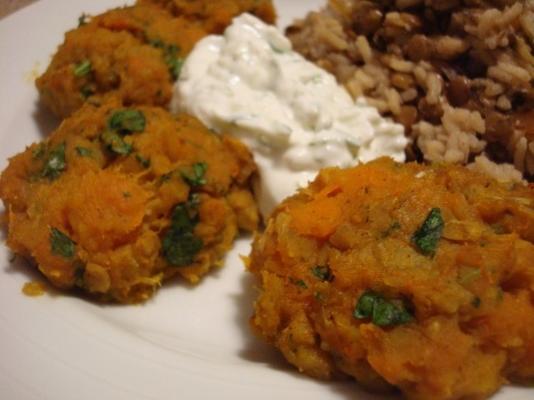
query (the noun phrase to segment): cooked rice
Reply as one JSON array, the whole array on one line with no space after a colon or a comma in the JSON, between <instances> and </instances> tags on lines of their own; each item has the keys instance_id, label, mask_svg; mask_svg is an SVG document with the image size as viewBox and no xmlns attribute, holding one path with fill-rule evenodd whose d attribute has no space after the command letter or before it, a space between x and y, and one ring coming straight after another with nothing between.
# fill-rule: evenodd
<instances>
[{"instance_id":1,"label":"cooked rice","mask_svg":"<svg viewBox=\"0 0 534 400\"><path fill-rule=\"evenodd\" d=\"M493 162L483 155L476 157L473 163L469 164L467 167L472 170L492 176L496 179L501 182L510 182L519 183L523 184L522 174L510 164L497 164Z\"/></svg>"},{"instance_id":2,"label":"cooked rice","mask_svg":"<svg viewBox=\"0 0 534 400\"><path fill-rule=\"evenodd\" d=\"M413 145L407 151L410 157L430 161L472 164L472 168L492 174L501 180L507 175L513 182L521 179L512 166L529 178L534 177L534 92L532 82L534 75L534 0L515 1L511 0L330 0L328 6L320 12L312 12L303 20L297 21L286 30L296 50L332 73L345 85L353 97L363 96L383 114L392 117L404 125ZM509 164L501 167L494 163Z\"/></svg>"}]
</instances>

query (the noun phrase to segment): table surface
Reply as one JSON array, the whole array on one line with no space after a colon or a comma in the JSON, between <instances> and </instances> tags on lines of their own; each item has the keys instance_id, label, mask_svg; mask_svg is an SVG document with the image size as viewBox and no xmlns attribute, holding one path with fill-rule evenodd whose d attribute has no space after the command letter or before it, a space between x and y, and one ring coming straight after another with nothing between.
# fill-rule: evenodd
<instances>
[{"instance_id":1,"label":"table surface","mask_svg":"<svg viewBox=\"0 0 534 400\"><path fill-rule=\"evenodd\" d=\"M0 0L0 18L2 18L29 4L34 2L37 0Z\"/></svg>"}]
</instances>

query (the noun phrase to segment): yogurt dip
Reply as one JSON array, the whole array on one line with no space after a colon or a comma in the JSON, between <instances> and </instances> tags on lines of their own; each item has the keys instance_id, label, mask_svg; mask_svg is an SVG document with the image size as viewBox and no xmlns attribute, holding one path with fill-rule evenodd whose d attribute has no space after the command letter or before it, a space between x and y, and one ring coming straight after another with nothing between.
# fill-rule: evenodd
<instances>
[{"instance_id":1,"label":"yogurt dip","mask_svg":"<svg viewBox=\"0 0 534 400\"><path fill-rule=\"evenodd\" d=\"M255 189L262 215L267 218L277 204L313 179L321 168L329 166L349 167L385 155L401 162L405 159L404 149L407 143L402 126L380 116L376 109L368 105L364 99L353 100L345 89L338 85L334 76L314 65L292 50L291 42L275 27L266 24L250 14L244 14L234 19L222 36L212 35L200 41L186 60L176 85L170 111L177 112L184 111L197 117L208 127L217 132L226 132L240 138L252 151L260 173L260 179Z\"/></svg>"}]
</instances>

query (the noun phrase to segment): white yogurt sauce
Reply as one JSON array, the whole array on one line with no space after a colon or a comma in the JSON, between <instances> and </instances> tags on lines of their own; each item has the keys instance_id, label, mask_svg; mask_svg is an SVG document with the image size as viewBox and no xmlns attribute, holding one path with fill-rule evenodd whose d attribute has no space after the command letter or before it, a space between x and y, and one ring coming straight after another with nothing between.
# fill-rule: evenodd
<instances>
[{"instance_id":1,"label":"white yogurt sauce","mask_svg":"<svg viewBox=\"0 0 534 400\"><path fill-rule=\"evenodd\" d=\"M334 77L294 52L288 39L277 29L248 14L243 14L235 19L222 36L209 36L200 41L188 57L176 84L171 108L173 112L184 111L196 116L208 127L218 132L227 132L241 139L252 151L260 173L256 193L263 216L267 217L278 203L314 178L319 169L328 166L348 167L383 156L389 156L398 161L405 161L404 149L407 143L402 126L380 116L376 109L366 104L363 98L354 102L346 90L337 84Z\"/></svg>"}]
</instances>

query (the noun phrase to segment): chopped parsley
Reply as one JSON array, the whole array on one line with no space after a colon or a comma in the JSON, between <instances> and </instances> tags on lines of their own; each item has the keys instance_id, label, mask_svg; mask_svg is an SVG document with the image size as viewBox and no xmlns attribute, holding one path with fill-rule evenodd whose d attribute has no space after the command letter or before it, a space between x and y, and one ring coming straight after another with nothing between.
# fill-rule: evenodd
<instances>
[{"instance_id":1,"label":"chopped parsley","mask_svg":"<svg viewBox=\"0 0 534 400\"><path fill-rule=\"evenodd\" d=\"M121 135L114 131L109 130L105 130L100 136L101 141L105 144L108 149L113 152L120 155L128 155L132 152L133 148L131 144L125 142Z\"/></svg>"},{"instance_id":2,"label":"chopped parsley","mask_svg":"<svg viewBox=\"0 0 534 400\"><path fill-rule=\"evenodd\" d=\"M151 164L151 163L150 159L145 158L139 154L136 154L135 159L140 163L143 168L149 168Z\"/></svg>"},{"instance_id":3,"label":"chopped parsley","mask_svg":"<svg viewBox=\"0 0 534 400\"><path fill-rule=\"evenodd\" d=\"M330 268L328 265L324 265L326 266L316 266L312 268L311 269L312 274L317 278L322 281L325 282L329 282L333 281L334 277Z\"/></svg>"},{"instance_id":4,"label":"chopped parsley","mask_svg":"<svg viewBox=\"0 0 534 400\"><path fill-rule=\"evenodd\" d=\"M389 301L379 294L372 291L366 291L359 299L353 313L354 318L359 319L370 319L375 325L383 327L393 326L410 322L414 318L406 308L402 301L398 300L393 300Z\"/></svg>"},{"instance_id":5,"label":"chopped parsley","mask_svg":"<svg viewBox=\"0 0 534 400\"><path fill-rule=\"evenodd\" d=\"M146 120L144 115L141 111L134 109L123 109L114 112L108 119L108 128L113 131L116 131L121 134L124 135L130 134L136 132L143 132L145 128L146 124Z\"/></svg>"},{"instance_id":6,"label":"chopped parsley","mask_svg":"<svg viewBox=\"0 0 534 400\"><path fill-rule=\"evenodd\" d=\"M181 73L182 67L183 69L184 59L182 58L176 57L175 55L171 55L165 59L170 71L171 75L175 81L176 80L178 79Z\"/></svg>"},{"instance_id":7,"label":"chopped parsley","mask_svg":"<svg viewBox=\"0 0 534 400\"><path fill-rule=\"evenodd\" d=\"M75 149L78 155L82 157L92 157L93 153L91 149L85 147L77 146Z\"/></svg>"},{"instance_id":8,"label":"chopped parsley","mask_svg":"<svg viewBox=\"0 0 534 400\"><path fill-rule=\"evenodd\" d=\"M394 221L383 233L382 231L382 237L384 238L388 237L396 231L400 229L401 227L400 223L398 221Z\"/></svg>"},{"instance_id":9,"label":"chopped parsley","mask_svg":"<svg viewBox=\"0 0 534 400\"><path fill-rule=\"evenodd\" d=\"M101 134L100 138L110 151L120 155L129 155L133 150L133 146L125 141L123 136L131 134L135 132L143 132L146 125L145 115L140 111L135 109L121 109L112 113L107 122L108 128Z\"/></svg>"},{"instance_id":10,"label":"chopped parsley","mask_svg":"<svg viewBox=\"0 0 534 400\"><path fill-rule=\"evenodd\" d=\"M53 148L48 154L43 167L40 173L41 177L53 180L57 179L66 168L65 147L65 142L62 143Z\"/></svg>"},{"instance_id":11,"label":"chopped parsley","mask_svg":"<svg viewBox=\"0 0 534 400\"><path fill-rule=\"evenodd\" d=\"M73 72L76 77L83 77L90 73L92 69L92 65L90 60L86 59L79 63L74 66Z\"/></svg>"},{"instance_id":12,"label":"chopped parsley","mask_svg":"<svg viewBox=\"0 0 534 400\"><path fill-rule=\"evenodd\" d=\"M162 50L164 59L165 62L174 81L179 78L184 62L184 58L179 57L180 48L177 46L172 44L168 44L159 39L155 39L148 42L154 47Z\"/></svg>"},{"instance_id":13,"label":"chopped parsley","mask_svg":"<svg viewBox=\"0 0 534 400\"><path fill-rule=\"evenodd\" d=\"M199 162L192 165L190 171L181 171L180 173L182 177L189 185L193 187L205 185L206 183L205 177L204 177L208 167L207 163L203 162Z\"/></svg>"},{"instance_id":14,"label":"chopped parsley","mask_svg":"<svg viewBox=\"0 0 534 400\"><path fill-rule=\"evenodd\" d=\"M160 184L162 184L171 180L172 176L174 171L169 171L171 172L166 173L161 176L159 180L160 180Z\"/></svg>"},{"instance_id":15,"label":"chopped parsley","mask_svg":"<svg viewBox=\"0 0 534 400\"><path fill-rule=\"evenodd\" d=\"M181 203L176 206L172 213L170 226L162 241L162 249L164 258L173 266L178 267L186 266L192 263L196 254L202 249L203 243L201 239L194 235L194 229L199 221L198 210L199 200L197 195L192 194L187 202Z\"/></svg>"},{"instance_id":16,"label":"chopped parsley","mask_svg":"<svg viewBox=\"0 0 534 400\"><path fill-rule=\"evenodd\" d=\"M291 283L298 287L303 289L307 289L308 287L304 280L300 279L296 279L291 277L290 279L289 279Z\"/></svg>"},{"instance_id":17,"label":"chopped parsley","mask_svg":"<svg viewBox=\"0 0 534 400\"><path fill-rule=\"evenodd\" d=\"M82 13L78 18L78 27L80 27L86 25L88 23L89 15Z\"/></svg>"},{"instance_id":18,"label":"chopped parsley","mask_svg":"<svg viewBox=\"0 0 534 400\"><path fill-rule=\"evenodd\" d=\"M46 147L43 143L39 143L32 151L32 158L37 160L38 159L42 159L46 152Z\"/></svg>"},{"instance_id":19,"label":"chopped parsley","mask_svg":"<svg viewBox=\"0 0 534 400\"><path fill-rule=\"evenodd\" d=\"M50 238L51 252L56 255L60 256L67 259L73 259L75 252L75 244L69 237L59 230L53 227L52 226L50 233Z\"/></svg>"},{"instance_id":20,"label":"chopped parsley","mask_svg":"<svg viewBox=\"0 0 534 400\"><path fill-rule=\"evenodd\" d=\"M92 85L85 85L81 87L80 92L81 98L85 100L87 99L94 94L95 94L95 90Z\"/></svg>"},{"instance_id":21,"label":"chopped parsley","mask_svg":"<svg viewBox=\"0 0 534 400\"><path fill-rule=\"evenodd\" d=\"M434 256L435 254L438 243L441 237L444 226L444 221L441 214L441 210L438 208L433 208L419 229L412 235L412 241L422 254L428 256Z\"/></svg>"},{"instance_id":22,"label":"chopped parsley","mask_svg":"<svg viewBox=\"0 0 534 400\"><path fill-rule=\"evenodd\" d=\"M154 47L160 49L162 49L166 47L167 46L162 40L158 39L151 39L153 40L149 40L149 44Z\"/></svg>"}]
</instances>

